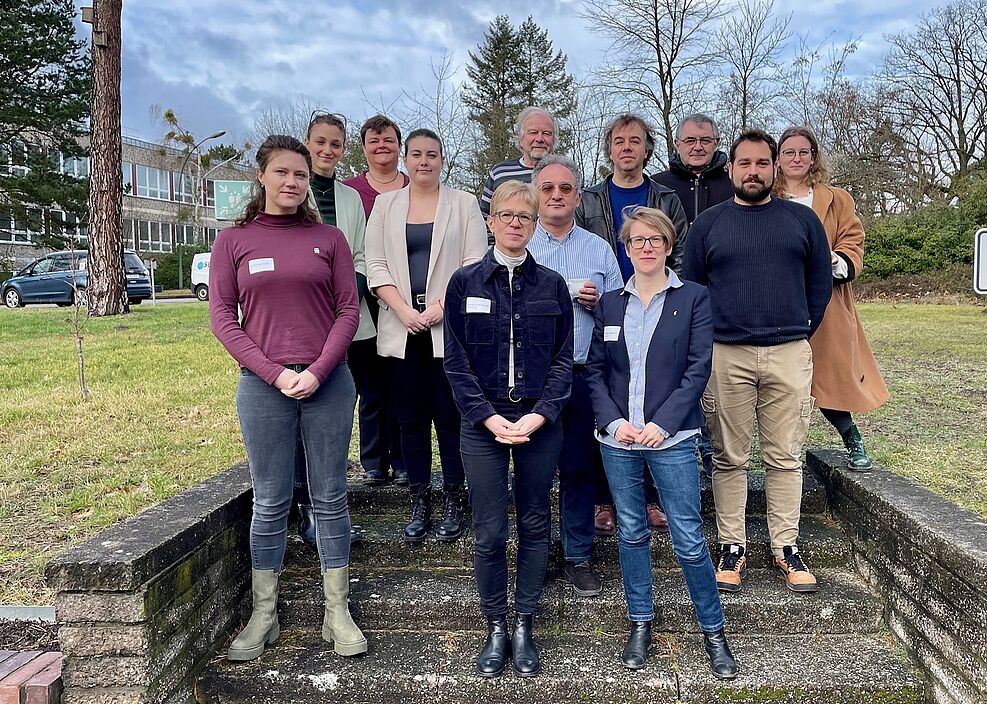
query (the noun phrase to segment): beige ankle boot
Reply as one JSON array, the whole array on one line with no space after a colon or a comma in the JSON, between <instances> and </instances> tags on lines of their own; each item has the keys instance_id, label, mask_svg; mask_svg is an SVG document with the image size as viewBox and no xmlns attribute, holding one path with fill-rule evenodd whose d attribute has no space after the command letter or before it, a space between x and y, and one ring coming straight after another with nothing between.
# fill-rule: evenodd
<instances>
[{"instance_id":1,"label":"beige ankle boot","mask_svg":"<svg viewBox=\"0 0 987 704\"><path fill-rule=\"evenodd\" d=\"M349 656L365 653L368 648L367 641L362 632L352 619L348 609L349 577L348 579L348 567L329 569L323 574L323 586L325 598L325 614L322 632L323 639L330 643L335 643L334 650L338 655Z\"/></svg>"},{"instance_id":2,"label":"beige ankle boot","mask_svg":"<svg viewBox=\"0 0 987 704\"><path fill-rule=\"evenodd\" d=\"M247 624L230 646L227 657L232 661L246 661L256 659L262 655L266 645L274 643L280 634L277 615L278 573L272 570L252 570L252 594L253 598L251 615Z\"/></svg>"}]
</instances>

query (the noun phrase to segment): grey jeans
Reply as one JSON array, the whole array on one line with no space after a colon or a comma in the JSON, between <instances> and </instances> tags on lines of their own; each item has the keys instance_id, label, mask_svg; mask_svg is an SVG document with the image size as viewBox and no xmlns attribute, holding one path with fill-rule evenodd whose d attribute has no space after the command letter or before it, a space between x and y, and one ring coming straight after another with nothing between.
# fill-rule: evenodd
<instances>
[{"instance_id":1,"label":"grey jeans","mask_svg":"<svg viewBox=\"0 0 987 704\"><path fill-rule=\"evenodd\" d=\"M251 560L253 569L281 571L286 547L288 516L293 496L296 444L300 429L306 460L307 478L316 521L317 547L322 571L346 566L349 560L350 526L346 489L347 454L352 430L355 401L355 386L347 364L343 362L334 369L312 396L303 400L292 399L248 370L242 370L236 393L236 405L249 463L254 494L250 538Z\"/></svg>"}]
</instances>

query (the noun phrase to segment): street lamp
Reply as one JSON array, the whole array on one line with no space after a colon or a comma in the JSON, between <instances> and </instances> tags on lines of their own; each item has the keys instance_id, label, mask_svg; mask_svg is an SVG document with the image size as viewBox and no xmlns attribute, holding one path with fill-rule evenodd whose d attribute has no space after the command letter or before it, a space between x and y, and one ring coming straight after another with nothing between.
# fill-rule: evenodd
<instances>
[{"instance_id":1,"label":"street lamp","mask_svg":"<svg viewBox=\"0 0 987 704\"><path fill-rule=\"evenodd\" d=\"M192 154L199 154L200 147L206 142L213 139L218 139L226 134L226 130L220 130L200 140L192 146L190 148L183 161L179 173L184 186L184 180L185 170ZM198 210L199 197L202 193L196 194L195 191L200 189L193 188L192 199L193 197L193 240L197 236ZM179 288L184 288L183 255L182 245L180 242L177 247L179 257L178 268L179 278ZM199 164L201 169L201 158ZM201 178L196 180L201 182Z\"/></svg>"}]
</instances>

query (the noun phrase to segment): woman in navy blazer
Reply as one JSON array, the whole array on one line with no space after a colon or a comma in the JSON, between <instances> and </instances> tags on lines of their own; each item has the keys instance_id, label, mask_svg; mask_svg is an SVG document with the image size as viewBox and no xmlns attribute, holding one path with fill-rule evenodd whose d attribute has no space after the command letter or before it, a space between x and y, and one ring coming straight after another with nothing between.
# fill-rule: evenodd
<instances>
[{"instance_id":1,"label":"woman in navy blazer","mask_svg":"<svg viewBox=\"0 0 987 704\"><path fill-rule=\"evenodd\" d=\"M724 617L716 586L714 569L702 531L696 446L702 421L699 400L710 376L713 338L711 306L706 288L691 282L683 282L664 264L674 245L675 229L668 217L656 208L627 209L620 235L635 271L624 288L604 294L596 311L595 326L587 364L587 374L606 473L616 506L621 572L631 629L621 661L630 669L641 669L646 663L654 615L650 541L644 494L645 470L652 474L668 519L672 544L692 599L714 675L727 680L736 676L737 667L724 636Z\"/></svg>"}]
</instances>

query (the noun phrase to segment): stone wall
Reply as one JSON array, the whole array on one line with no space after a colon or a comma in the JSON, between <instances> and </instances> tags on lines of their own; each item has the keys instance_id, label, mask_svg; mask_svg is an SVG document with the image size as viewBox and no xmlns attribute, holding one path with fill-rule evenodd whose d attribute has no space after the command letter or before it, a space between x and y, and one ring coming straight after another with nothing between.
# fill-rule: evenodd
<instances>
[{"instance_id":1,"label":"stone wall","mask_svg":"<svg viewBox=\"0 0 987 704\"><path fill-rule=\"evenodd\" d=\"M47 564L46 578L56 593L56 614L60 646L65 655L62 704L183 704L194 701L193 690L196 679L240 617L240 604L247 594L250 569L247 545L251 503L249 474L245 465L236 466L102 533Z\"/></svg>"},{"instance_id":2,"label":"stone wall","mask_svg":"<svg viewBox=\"0 0 987 704\"><path fill-rule=\"evenodd\" d=\"M930 678L932 700L938 704L982 704L987 698L987 521L918 486L904 478L879 468L867 474L847 471L845 453L832 451L809 451L808 466L827 486L831 510L847 531L858 570L881 596L892 635L915 657Z\"/></svg>"}]
</instances>

